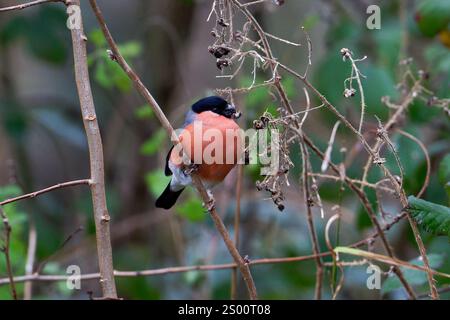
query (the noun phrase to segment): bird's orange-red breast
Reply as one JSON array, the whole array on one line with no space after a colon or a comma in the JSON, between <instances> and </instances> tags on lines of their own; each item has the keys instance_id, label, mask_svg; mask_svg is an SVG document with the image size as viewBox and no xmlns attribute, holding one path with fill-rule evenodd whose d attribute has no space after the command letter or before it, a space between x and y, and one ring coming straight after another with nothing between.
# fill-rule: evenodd
<instances>
[{"instance_id":1,"label":"bird's orange-red breast","mask_svg":"<svg viewBox=\"0 0 450 320\"><path fill-rule=\"evenodd\" d=\"M236 164L239 157L240 157L241 143L240 135L241 133L239 125L233 120L208 110L197 115L193 123L187 125L179 136L180 141L187 155L193 164L198 164L198 169L197 173L199 177L208 182L215 183L222 181L233 168ZM182 164L182 156L181 152L172 152L169 160L173 163Z\"/></svg>"},{"instance_id":2,"label":"bird's orange-red breast","mask_svg":"<svg viewBox=\"0 0 450 320\"><path fill-rule=\"evenodd\" d=\"M176 202L179 196L186 186L192 184L191 177L184 171L183 150L192 163L198 165L196 173L209 188L222 181L237 163L241 156L243 142L240 127L235 121L238 116L235 107L220 97L212 96L201 99L193 104L187 115L185 124L179 136L182 147L178 146L172 147L167 156L165 174L172 177L171 181L155 203L156 207L167 209L171 208Z\"/></svg>"}]
</instances>

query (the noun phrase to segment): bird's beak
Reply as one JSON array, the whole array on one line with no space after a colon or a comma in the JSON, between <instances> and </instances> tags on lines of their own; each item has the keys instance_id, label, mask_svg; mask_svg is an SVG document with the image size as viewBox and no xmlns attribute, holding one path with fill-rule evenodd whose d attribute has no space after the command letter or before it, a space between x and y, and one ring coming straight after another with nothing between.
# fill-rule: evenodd
<instances>
[{"instance_id":1,"label":"bird's beak","mask_svg":"<svg viewBox=\"0 0 450 320\"><path fill-rule=\"evenodd\" d=\"M241 115L241 113L236 111L236 109L234 105L230 104L228 104L224 112L227 117L234 119L238 119Z\"/></svg>"}]
</instances>

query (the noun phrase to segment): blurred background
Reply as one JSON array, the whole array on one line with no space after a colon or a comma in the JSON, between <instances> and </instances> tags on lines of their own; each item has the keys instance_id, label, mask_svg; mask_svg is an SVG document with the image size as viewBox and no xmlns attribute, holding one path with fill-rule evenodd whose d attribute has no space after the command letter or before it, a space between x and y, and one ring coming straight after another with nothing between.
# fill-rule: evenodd
<instances>
[{"instance_id":1,"label":"blurred background","mask_svg":"<svg viewBox=\"0 0 450 320\"><path fill-rule=\"evenodd\" d=\"M84 24L87 36L91 82L104 145L107 199L111 217L111 230L115 270L139 270L188 265L229 263L232 259L193 189L185 192L176 207L168 212L154 208L154 201L169 181L163 174L164 159L171 145L158 122L123 72L106 54L107 45L86 0L81 0ZM391 111L381 103L381 96L398 97L397 85L402 75L398 65L400 58L413 57L412 68L425 70L430 76L425 85L440 98L449 98L450 60L449 3L445 0L402 1L338 0L330 1L286 0L282 6L270 1L250 7L266 31L303 46L293 46L271 39L275 57L301 74L309 61L305 36L300 27L305 27L312 40L312 66L309 72L310 81L354 124L359 120L359 98L343 98L344 81L350 74L350 64L342 61L341 48L350 48L356 57L368 56L360 65L368 108L365 129L371 142L375 140L376 114L383 122ZM61 4L48 4L0 15L0 201L65 181L88 178L89 167L87 147L75 84L70 34L65 26L67 16ZM219 88L248 86L252 81L253 61L246 62L238 76L231 80L215 77L231 71L216 68L216 60L208 51L215 18L207 22L212 0L127 0L98 0L109 27L123 54L146 84L176 128L182 124L185 113L193 102ZM5 206L12 228L11 251L14 275L24 275L30 231L36 230L37 240L35 270L44 260L43 274L64 274L68 265L79 265L83 273L97 272L95 232L89 187L76 186ZM279 212L267 194L256 190L255 183L260 178L258 165L244 168L239 251L251 259L311 255L311 246L299 182L301 159L298 149L293 148L290 154L295 165L290 174L290 186L285 189L285 211ZM228 299L230 295L231 270L197 271L148 277L116 278L119 296L128 299ZM418 99L409 110L402 126L426 144L432 160L431 182L424 199L444 205L450 202L437 172L444 155L450 151L449 122L440 110ZM258 265L250 267L261 298L288 299L312 299L314 294L315 264L311 261ZM324 224L333 213L331 206L342 202L340 244L349 244L368 236L373 231L369 220L355 195L335 182L321 181L319 191L325 206L325 219L313 208L321 250L327 251L324 240ZM365 265L345 268L345 283L338 299L404 299L405 293L393 278L385 276L381 290L367 290ZM392 138L403 161L407 194L417 194L425 176L425 157L416 144L398 135ZM239 124L246 129L267 110L275 111L278 106L266 88L259 88L248 93L235 95L235 102L244 115ZM33 299L87 299L91 291L97 296L101 294L98 280L82 281L81 290L69 290L64 282L34 282L32 289ZM229 230L233 234L237 169L215 191L216 205ZM324 151L336 118L324 108L311 113L305 125L306 131ZM418 258L418 251L408 224L401 222L387 234L399 258L408 261ZM434 268L450 273L450 248L448 239L422 232ZM305 106L302 84L286 75L282 80L293 104L300 112ZM345 130L339 130L332 157L336 164L344 160L340 148L352 149L357 141ZM381 30L369 30L366 26L367 6L374 3L381 7ZM361 151L346 171L350 177L360 178L366 155ZM425 274L413 272L407 275L419 294L427 291ZM395 199L387 198L383 208L394 215L400 209ZM330 268L326 268L323 297L330 298ZM0 299L10 299L9 287L4 285L0 287ZM269 73L257 72L257 84L271 78ZM239 280L238 297L247 298L245 285ZM0 277L7 277L3 256L0 260ZM369 181L380 179L379 170L372 169ZM319 171L321 161L312 155L312 166ZM1 7L19 3L12 0L1 0ZM242 28L242 17L237 14L235 28ZM395 158L387 156L388 164L395 168ZM24 284L18 285L19 296L23 296ZM446 280L438 277L438 286L444 286ZM376 207L375 194L368 193Z\"/></svg>"}]
</instances>

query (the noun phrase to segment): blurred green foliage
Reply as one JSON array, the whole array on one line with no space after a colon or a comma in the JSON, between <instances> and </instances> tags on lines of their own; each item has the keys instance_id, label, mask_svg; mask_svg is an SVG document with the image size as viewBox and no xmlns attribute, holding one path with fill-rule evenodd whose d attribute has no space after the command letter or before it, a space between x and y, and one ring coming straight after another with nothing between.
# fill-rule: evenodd
<instances>
[{"instance_id":1,"label":"blurred green foliage","mask_svg":"<svg viewBox=\"0 0 450 320\"><path fill-rule=\"evenodd\" d=\"M381 103L381 97L390 96L393 102L400 96L396 88L399 78L398 64L402 50L402 29L398 15L398 1L382 2L382 29L368 31L344 11L335 11L332 3L333 18L328 21L317 11L308 12L300 22L312 36L318 30L325 29L321 60L315 60L316 46L313 38L314 58L310 74L311 82L353 123L358 122L360 93L349 99L343 98L344 80L350 76L351 65L343 61L339 51L344 47L352 50L356 58L369 57L360 63L367 106L366 125L376 123L375 115L385 122L391 111ZM113 242L115 268L122 270L137 270L185 264L225 263L230 261L228 253L217 241L212 224L194 190L186 189L175 208L176 217L172 220L168 232L165 224L151 225L143 232L133 232ZM428 106L426 101L415 100L402 123L404 130L419 138L433 137L427 147L433 162L430 184L424 197L427 202L416 213L430 219L423 222L432 233L422 232L432 267L448 272L450 268L448 237L438 237L432 234L448 230L448 209L441 205L450 203L450 183L449 126L439 109ZM241 253L259 257L286 257L311 254L311 246L302 207L292 205L281 215L263 197L254 197L254 181L260 179L261 165L246 166L244 183L248 193L242 203ZM152 201L163 191L170 179L160 168L170 145L165 133L159 126L150 107L137 104L128 115L119 118L133 128L126 127L117 135L124 139L110 143L119 150L110 158L107 192L108 206L116 223L133 213L124 207L122 192L134 187L120 180L136 173L127 167L121 177L116 171L130 155L120 149L139 125L147 129L136 151L146 164L137 173L144 190L139 204L131 203L136 210L153 208ZM66 14L60 6L40 6L24 14L18 14L5 21L0 27L0 49L2 53L15 46L23 45L29 56L58 70L68 66L70 59L70 36L65 26ZM448 98L450 79L450 50L438 37L448 30L450 3L446 0L416 0L413 11L407 12L407 28L410 50L415 56L413 71L422 68L431 75L426 84L439 97ZM28 131L32 125L39 124L66 145L86 148L79 114L57 103L45 103L45 107L29 109L17 96L19 88L12 87L0 96L0 116L5 132L22 154ZM228 299L230 290L230 270L208 272L198 271L153 277L117 278L118 287L121 297L149 299L206 297ZM37 258L40 262L55 253L76 223L84 226L83 238L91 241L96 236L89 191L82 191L68 204L50 197L36 201L36 210L43 218L35 220L39 231ZM89 65L93 80L99 89L94 92L99 107L107 116L121 103L132 94L132 84L126 75L107 53L108 46L100 30L96 28L88 30ZM311 298L313 294L315 266L313 260L299 263L253 266L252 270L261 298ZM342 203L352 218L342 222L341 242L359 239L371 224L367 213L348 188L339 191L340 182L320 182L320 193L325 203ZM418 194L426 174L425 157L418 144L398 134L393 140L405 171L404 186L408 194ZM28 207L19 202L3 207L12 225L11 252L15 275L23 274L26 259ZM268 87L259 87L244 95L245 121L243 127L252 127L252 121L266 112L277 115L279 105ZM368 294L365 285L365 267L346 268L342 298L378 297L378 293ZM315 121L311 127L312 139L322 150L326 148L329 130L337 118L323 108L310 114ZM83 284L83 292L70 292L63 281L58 283L37 285L36 299L86 297L85 287L99 288L97 283ZM160 44L159 33L120 43L119 48L127 61L133 64L144 56L149 42ZM302 88L293 77L283 76L282 83L290 99L299 110L305 105ZM345 160L345 155L339 149L354 137L342 125L331 158L337 163ZM384 282L382 293L390 298L404 298L397 278L389 277ZM416 248L412 234L398 226L391 232L398 236L397 244L408 249ZM420 290L427 291L424 273L404 269L406 278ZM248 88L253 82L251 62L237 82L238 87ZM64 263L49 261L42 272L48 274L65 274ZM0 188L0 200L22 194L20 187L8 185ZM364 159L358 157L347 171L349 177L360 178ZM232 208L235 199L230 199L230 205L221 212L232 234ZM297 165L290 172L294 198L298 197L296 185L301 168ZM375 192L366 187L367 197L375 211L380 212ZM331 268L325 268L324 297L329 298ZM375 168L369 172L368 181L373 182L382 178L382 173ZM387 154L387 165L394 173L399 173L394 157ZM290 152L294 164L300 163L300 151L295 145ZM0 285L0 299L10 299L9 287ZM260 84L271 77L270 71L256 76L255 84ZM109 117L102 118L102 134L108 134ZM320 167L320 159L311 154L312 166L316 172ZM318 234L323 235L324 220L316 218ZM152 85L159 81L150 68L138 72L152 75ZM296 56L286 64L304 66L300 57ZM176 225L183 230L180 244L175 239ZM4 259L0 259L0 274L5 277ZM284 6L269 14L283 16ZM177 0L189 6L197 5L191 0ZM437 278L440 285L448 283L448 279ZM144 58L155 59L150 49ZM321 251L328 250L321 236ZM23 284L18 284L19 295L23 295ZM398 208L388 206L388 211L396 212ZM411 263L423 265L416 257ZM261 19L264 23L266 13L260 12ZM188 81L195 81L195 75L189 75ZM5 234L1 224L0 235Z\"/></svg>"}]
</instances>

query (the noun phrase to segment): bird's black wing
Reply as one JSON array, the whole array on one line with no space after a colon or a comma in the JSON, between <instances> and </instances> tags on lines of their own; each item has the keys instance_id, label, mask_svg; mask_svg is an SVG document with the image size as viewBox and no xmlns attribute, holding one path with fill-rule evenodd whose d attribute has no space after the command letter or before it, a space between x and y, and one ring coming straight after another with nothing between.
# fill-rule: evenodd
<instances>
[{"instance_id":1,"label":"bird's black wing","mask_svg":"<svg viewBox=\"0 0 450 320\"><path fill-rule=\"evenodd\" d=\"M172 150L173 150L174 146L172 146L169 151L166 157L165 170L165 175L167 176L171 176L172 174L172 172L169 167L169 164L168 164Z\"/></svg>"}]
</instances>

